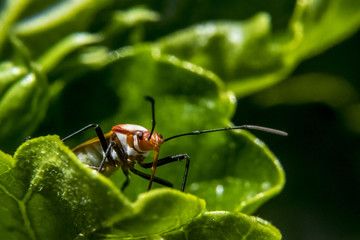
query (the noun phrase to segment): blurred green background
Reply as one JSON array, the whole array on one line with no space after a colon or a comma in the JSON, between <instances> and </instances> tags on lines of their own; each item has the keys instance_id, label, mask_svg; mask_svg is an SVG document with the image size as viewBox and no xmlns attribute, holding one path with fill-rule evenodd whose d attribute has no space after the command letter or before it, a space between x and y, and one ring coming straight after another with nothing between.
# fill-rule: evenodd
<instances>
[{"instance_id":1,"label":"blurred green background","mask_svg":"<svg viewBox=\"0 0 360 240\"><path fill-rule=\"evenodd\" d=\"M288 79L276 86L239 101L236 115L233 120L236 123L250 122L255 124L272 126L284 129L289 132L288 139L284 140L271 137L265 134L261 137L280 159L285 170L287 182L282 193L267 203L258 211L258 215L266 219L270 219L273 224L281 229L284 239L360 239L360 231L357 225L360 214L360 209L358 205L360 201L360 168L359 159L360 155L359 122L360 111L359 106L359 89L360 72L358 59L360 51L359 46L360 35L358 31L352 37L317 56L302 62ZM324 96L316 96L314 89L324 92ZM317 85L316 80L322 81L322 85ZM334 76L339 82L333 83ZM277 99L270 99L274 94ZM307 90L313 94L307 95ZM312 83L307 82L309 77Z\"/></svg>"},{"instance_id":2,"label":"blurred green background","mask_svg":"<svg viewBox=\"0 0 360 240\"><path fill-rule=\"evenodd\" d=\"M9 45L5 37L0 38L1 61L9 60L26 67L27 71L34 72L41 84L19 103L19 109L13 101L11 108L0 104L2 130L0 141L2 150L12 153L27 135L38 136L56 133L62 136L87 123L105 121L108 129L114 109L121 108L111 83L101 84L97 82L103 72L97 70L110 61L106 52L126 46L134 46L135 51L146 41L166 54L202 67L224 83L224 89L233 91L237 98L237 107L232 120L235 125L250 124L272 127L287 131L289 135L286 139L261 133L256 133L270 148L280 160L285 170L287 182L282 193L268 202L257 211L257 215L272 222L283 233L283 239L299 240L304 239L360 239L360 231L358 226L360 194L360 168L359 159L360 109L359 94L360 90L359 41L360 6L358 0L328 1L230 1L179 0L159 1L103 1L86 5L85 1L79 1L79 7L64 1L12 1L1 1L0 6L2 12L0 24L0 36L5 36L7 32L14 33L21 41L14 36ZM245 32L245 44L233 43L230 35L240 29ZM50 16L52 12L44 10L54 5L52 11L57 9L62 22L59 26ZM87 31L95 34L84 34L82 40L72 38L72 33ZM214 24L202 25L198 29L192 25L215 20L220 20ZM10 89L4 80L0 89L1 94ZM207 37L206 26L219 35ZM6 117L9 110L17 117L18 122ZM231 115L231 107L218 110ZM123 96L121 100L136 99L136 96ZM116 53L126 55L128 49L121 49ZM77 95L67 89L81 89ZM179 89L177 94L194 90ZM128 10L113 15L114 10ZM39 19L28 17L35 16L41 11ZM144 93L143 86L139 86L139 92ZM34 58L40 67L33 65ZM112 109L102 107L111 104ZM122 69L114 72L120 75ZM220 118L218 124L226 121ZM141 118L135 114L131 118ZM142 119L142 124L148 120Z\"/></svg>"}]
</instances>

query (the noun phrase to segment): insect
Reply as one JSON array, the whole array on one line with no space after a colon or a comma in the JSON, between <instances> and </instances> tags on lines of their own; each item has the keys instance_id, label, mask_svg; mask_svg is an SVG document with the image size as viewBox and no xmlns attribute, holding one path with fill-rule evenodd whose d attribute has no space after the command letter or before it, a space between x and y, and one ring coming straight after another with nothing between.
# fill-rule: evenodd
<instances>
[{"instance_id":1,"label":"insect","mask_svg":"<svg viewBox=\"0 0 360 240\"><path fill-rule=\"evenodd\" d=\"M145 98L151 102L152 110L152 128L149 130L141 126L132 124L120 124L113 127L109 133L104 134L99 125L95 124L91 124L62 139L63 142L74 136L91 128L95 129L97 137L83 143L72 149L82 163L87 166L107 176L111 175L115 171L121 168L126 178L121 188L122 192L128 186L130 179L130 172L131 172L145 179L149 180L148 191L151 189L153 182L169 187L173 187L173 184L166 180L155 176L156 168L172 162L186 160L185 169L182 184L181 191L185 191L186 182L190 164L190 157L186 154L180 154L158 159L160 147L166 142L172 139L190 135L196 135L221 131L226 131L234 129L240 129L257 130L271 133L279 135L286 136L288 133L278 130L259 126L249 125L245 125L215 129L189 132L177 135L164 139L161 134L155 132L155 104L154 99L150 97ZM135 164L143 168L151 168L151 175L135 169ZM145 163L144 161L150 151L154 151L154 157L152 162Z\"/></svg>"}]
</instances>

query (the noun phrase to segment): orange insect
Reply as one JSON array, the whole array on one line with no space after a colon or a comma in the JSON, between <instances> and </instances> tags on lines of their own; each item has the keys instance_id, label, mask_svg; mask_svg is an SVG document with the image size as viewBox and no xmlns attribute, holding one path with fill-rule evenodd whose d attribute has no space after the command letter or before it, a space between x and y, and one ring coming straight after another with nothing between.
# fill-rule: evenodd
<instances>
[{"instance_id":1,"label":"orange insect","mask_svg":"<svg viewBox=\"0 0 360 240\"><path fill-rule=\"evenodd\" d=\"M158 159L159 151L162 144L172 139L189 135L196 135L220 131L225 131L235 129L240 129L257 130L271 133L279 135L286 136L288 133L278 130L259 126L247 125L238 126L215 129L189 132L177 135L164 139L161 134L154 132L156 123L155 120L154 100L150 97L145 97L152 103L152 127L151 131L141 126L132 124L121 124L114 126L109 133L105 134L97 124L91 124L61 140L65 141L74 136L88 129L94 128L98 136L75 147L73 151L81 161L87 166L109 176L115 171L121 168L126 177L126 181L123 184L121 190L124 190L129 183L130 177L129 171L143 178L149 180L148 190L150 190L154 181L164 186L173 187L173 184L168 181L155 176L156 168L169 163L186 159L186 162L181 191L185 190L186 183L190 162L190 157L186 154L181 154ZM144 173L134 168L136 164L144 168L151 168L151 174ZM154 151L154 158L152 162L148 163L144 163L145 158L147 157L150 151Z\"/></svg>"}]
</instances>

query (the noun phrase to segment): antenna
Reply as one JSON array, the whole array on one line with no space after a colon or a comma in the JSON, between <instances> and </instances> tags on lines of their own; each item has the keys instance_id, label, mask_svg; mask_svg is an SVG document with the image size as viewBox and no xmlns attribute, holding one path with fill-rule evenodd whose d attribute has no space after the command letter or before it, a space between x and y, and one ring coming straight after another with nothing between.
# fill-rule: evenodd
<instances>
[{"instance_id":1,"label":"antenna","mask_svg":"<svg viewBox=\"0 0 360 240\"><path fill-rule=\"evenodd\" d=\"M241 129L256 130L270 133L283 136L287 136L288 135L286 132L279 130L265 127L252 125L243 125L239 126L230 127L215 129L210 130L192 131L194 132L185 133L173 136L166 139L163 141L165 142L172 139L184 136L191 135L197 135L205 133L215 132L222 131L226 131L234 129Z\"/></svg>"},{"instance_id":2,"label":"antenna","mask_svg":"<svg viewBox=\"0 0 360 240\"><path fill-rule=\"evenodd\" d=\"M155 118L155 102L153 98L149 96L146 96L145 99L151 102L152 108L152 127L150 135L148 139L149 140L150 140L155 128L156 123Z\"/></svg>"}]
</instances>

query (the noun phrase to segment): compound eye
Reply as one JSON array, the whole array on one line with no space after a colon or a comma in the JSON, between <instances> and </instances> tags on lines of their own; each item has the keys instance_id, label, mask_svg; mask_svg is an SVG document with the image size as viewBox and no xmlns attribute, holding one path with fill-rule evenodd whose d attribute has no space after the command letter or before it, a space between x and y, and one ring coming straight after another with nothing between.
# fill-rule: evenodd
<instances>
[{"instance_id":1,"label":"compound eye","mask_svg":"<svg viewBox=\"0 0 360 240\"><path fill-rule=\"evenodd\" d=\"M135 134L137 135L139 140L142 140L143 138L144 132L142 131L140 131Z\"/></svg>"}]
</instances>

